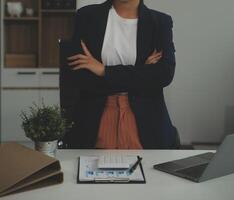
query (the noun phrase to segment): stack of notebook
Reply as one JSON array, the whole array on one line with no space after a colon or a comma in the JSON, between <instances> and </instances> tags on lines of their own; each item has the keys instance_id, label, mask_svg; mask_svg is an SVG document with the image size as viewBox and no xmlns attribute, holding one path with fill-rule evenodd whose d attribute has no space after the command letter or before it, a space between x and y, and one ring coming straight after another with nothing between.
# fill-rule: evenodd
<instances>
[{"instance_id":1,"label":"stack of notebook","mask_svg":"<svg viewBox=\"0 0 234 200\"><path fill-rule=\"evenodd\" d=\"M3 196L9 194L23 191L55 184L62 183L63 181L63 174L61 171L61 167L59 161L54 158L47 156L43 154L16 143L6 143L0 145L0 196Z\"/></svg>"}]
</instances>

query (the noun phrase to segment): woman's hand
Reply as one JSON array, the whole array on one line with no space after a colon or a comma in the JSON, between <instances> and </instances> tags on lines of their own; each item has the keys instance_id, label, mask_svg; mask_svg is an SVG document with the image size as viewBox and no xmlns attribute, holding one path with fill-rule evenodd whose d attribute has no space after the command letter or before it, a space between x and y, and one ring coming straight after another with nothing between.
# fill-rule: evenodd
<instances>
[{"instance_id":1,"label":"woman's hand","mask_svg":"<svg viewBox=\"0 0 234 200\"><path fill-rule=\"evenodd\" d=\"M81 45L84 52L84 56L83 54L79 54L72 56L68 58L69 62L68 65L72 67L73 69L74 70L85 69L89 70L98 76L104 76L105 74L105 66L100 62L92 56L92 55L83 41L81 41Z\"/></svg>"},{"instance_id":2,"label":"woman's hand","mask_svg":"<svg viewBox=\"0 0 234 200\"><path fill-rule=\"evenodd\" d=\"M148 57L145 63L146 64L156 64L162 57L162 51L158 52L155 50L154 50L152 54Z\"/></svg>"}]
</instances>

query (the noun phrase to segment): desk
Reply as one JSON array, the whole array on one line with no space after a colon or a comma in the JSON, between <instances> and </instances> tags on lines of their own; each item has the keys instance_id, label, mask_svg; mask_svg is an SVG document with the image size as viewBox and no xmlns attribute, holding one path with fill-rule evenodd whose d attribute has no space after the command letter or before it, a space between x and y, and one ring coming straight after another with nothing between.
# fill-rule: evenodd
<instances>
[{"instance_id":1,"label":"desk","mask_svg":"<svg viewBox=\"0 0 234 200\"><path fill-rule=\"evenodd\" d=\"M57 153L57 158L61 161L62 169L64 173L64 183L62 184L34 190L28 192L20 193L0 198L2 200L72 200L140 200L234 200L234 174L216 179L201 183L195 183L188 180L173 176L153 169L152 165L159 163L194 155L205 152L207 151L181 150L160 150L118 151L114 150L110 152L133 155L141 155L143 158L143 167L145 172L147 184L125 184L121 185L115 184L76 184L77 168L77 157L81 155L101 155L106 151L100 150L59 150Z\"/></svg>"}]
</instances>

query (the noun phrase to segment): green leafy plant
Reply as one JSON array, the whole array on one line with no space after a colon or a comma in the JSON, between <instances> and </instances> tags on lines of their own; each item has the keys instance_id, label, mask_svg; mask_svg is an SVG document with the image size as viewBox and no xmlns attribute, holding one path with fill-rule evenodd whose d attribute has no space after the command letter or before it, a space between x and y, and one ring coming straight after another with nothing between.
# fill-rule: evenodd
<instances>
[{"instance_id":1,"label":"green leafy plant","mask_svg":"<svg viewBox=\"0 0 234 200\"><path fill-rule=\"evenodd\" d=\"M20 116L22 120L22 127L24 130L27 137L34 141L39 141L41 142L57 140L61 139L64 136L66 129L71 128L73 123L68 123L62 116L62 112L63 112L58 105L48 106L47 106L43 103L41 107L35 104L32 105L34 106L29 107L29 113L28 113L24 111L21 112Z\"/></svg>"}]
</instances>

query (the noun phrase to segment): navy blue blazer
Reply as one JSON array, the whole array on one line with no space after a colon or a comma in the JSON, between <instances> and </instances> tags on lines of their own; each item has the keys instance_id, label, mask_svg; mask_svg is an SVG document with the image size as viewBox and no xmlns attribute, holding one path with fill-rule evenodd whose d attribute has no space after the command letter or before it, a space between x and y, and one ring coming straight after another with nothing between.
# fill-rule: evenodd
<instances>
[{"instance_id":1,"label":"navy blue blazer","mask_svg":"<svg viewBox=\"0 0 234 200\"><path fill-rule=\"evenodd\" d=\"M105 77L99 77L89 71L84 69L76 71L72 71L66 64L61 64L60 75L60 88L61 106L66 112L65 116L74 122L73 128L67 132L63 140L65 147L72 148L94 148L96 142L100 120L103 112L107 96L117 92L128 92L130 105L135 115L139 133L140 141L145 149L173 148L175 143L175 131L168 114L164 99L163 88L169 85L173 79L175 68L175 52L172 29L173 24L171 16L148 8L144 4L141 0L139 7L139 15L137 35L137 57L135 66L118 65L116 66L105 66ZM100 61L102 48L109 10L112 5L112 0L108 0L101 4L87 6L78 10L76 14L75 29L72 43L75 47L77 53L83 53L80 43L81 38L85 42L94 57ZM163 50L163 56L158 63L148 65L144 63L154 49Z\"/></svg>"}]
</instances>

